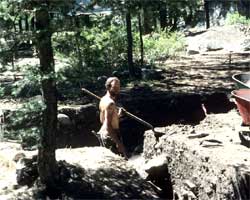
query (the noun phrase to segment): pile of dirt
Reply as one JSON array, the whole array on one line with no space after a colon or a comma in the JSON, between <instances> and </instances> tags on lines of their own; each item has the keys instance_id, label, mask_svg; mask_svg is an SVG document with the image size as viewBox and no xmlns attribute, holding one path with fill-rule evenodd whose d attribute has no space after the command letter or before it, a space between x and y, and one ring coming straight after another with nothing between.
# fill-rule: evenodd
<instances>
[{"instance_id":1,"label":"pile of dirt","mask_svg":"<svg viewBox=\"0 0 250 200\"><path fill-rule=\"evenodd\" d=\"M58 165L59 175L58 190L54 191L50 191L46 189L39 183L39 179L37 180L30 178L37 176L37 164L33 158L32 165L26 165L19 169L19 174L23 174L17 178L19 185L15 184L10 185L2 189L0 193L0 198L7 199L35 199L40 198L44 199L48 196L53 199L53 197L68 199L150 199L155 199L159 198L157 194L149 183L141 177L132 166L121 157L112 153L110 150L102 147L84 147L86 148L66 149L57 149L56 154ZM15 170L12 170L12 175L15 175Z\"/></svg>"},{"instance_id":2,"label":"pile of dirt","mask_svg":"<svg viewBox=\"0 0 250 200\"><path fill-rule=\"evenodd\" d=\"M177 124L158 129L156 130L167 133L160 138L157 143L151 131L147 132L145 137L143 154L145 161L144 165L151 160L161 156L162 163L166 164L170 173L175 193L179 198L204 199L250 199L249 187L250 181L250 149L242 145L239 136L239 131L243 129L240 125L242 121L236 109L224 114L210 114L197 126Z\"/></svg>"},{"instance_id":3,"label":"pile of dirt","mask_svg":"<svg viewBox=\"0 0 250 200\"><path fill-rule=\"evenodd\" d=\"M248 38L245 34L240 25L227 25L229 26L213 27L212 27L203 32L199 34L194 34L196 35L187 37L187 50L189 54L200 53L211 51L223 50L227 52L231 51L236 52L248 50L247 48L246 50L246 44L244 43Z\"/></svg>"}]
</instances>

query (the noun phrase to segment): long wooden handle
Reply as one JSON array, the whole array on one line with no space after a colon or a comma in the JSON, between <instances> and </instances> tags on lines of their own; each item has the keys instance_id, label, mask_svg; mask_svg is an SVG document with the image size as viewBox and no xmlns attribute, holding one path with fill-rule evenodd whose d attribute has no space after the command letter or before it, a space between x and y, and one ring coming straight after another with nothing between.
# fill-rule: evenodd
<instances>
[{"instance_id":1,"label":"long wooden handle","mask_svg":"<svg viewBox=\"0 0 250 200\"><path fill-rule=\"evenodd\" d=\"M120 107L123 111L123 112L132 118L136 120L142 124L150 128L150 129L154 130L154 129L153 125L152 125L144 120L127 111L127 110L122 107Z\"/></svg>"},{"instance_id":2,"label":"long wooden handle","mask_svg":"<svg viewBox=\"0 0 250 200\"><path fill-rule=\"evenodd\" d=\"M136 120L142 124L148 127L154 131L154 127L149 123L142 119L129 112L124 108L122 107L118 107L121 109L122 109L123 112L132 118ZM81 90L86 93L89 94L89 95L94 97L98 99L98 100L102 99L100 97L86 89L87 88L82 88Z\"/></svg>"},{"instance_id":3,"label":"long wooden handle","mask_svg":"<svg viewBox=\"0 0 250 200\"><path fill-rule=\"evenodd\" d=\"M101 97L100 97L86 89L87 88L81 88L82 91L90 95L91 96L92 96L98 99L99 100L101 100Z\"/></svg>"}]
</instances>

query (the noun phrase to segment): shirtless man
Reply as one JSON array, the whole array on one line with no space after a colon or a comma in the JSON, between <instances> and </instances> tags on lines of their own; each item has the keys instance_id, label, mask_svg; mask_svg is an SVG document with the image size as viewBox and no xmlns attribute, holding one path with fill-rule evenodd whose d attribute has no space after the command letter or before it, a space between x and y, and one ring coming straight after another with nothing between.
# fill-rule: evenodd
<instances>
[{"instance_id":1,"label":"shirtless man","mask_svg":"<svg viewBox=\"0 0 250 200\"><path fill-rule=\"evenodd\" d=\"M119 95L120 91L120 82L118 78L114 77L109 77L106 82L105 85L107 91L105 95L101 99L99 106L100 112L100 120L102 124L101 128L98 133L100 134L105 147L107 147L107 145L115 146L119 153L120 153L126 158L124 159L128 159L127 156L125 148L122 142L120 137L119 124L119 118L121 114L121 108L118 112L118 108L117 108L115 103Z\"/></svg>"}]
</instances>

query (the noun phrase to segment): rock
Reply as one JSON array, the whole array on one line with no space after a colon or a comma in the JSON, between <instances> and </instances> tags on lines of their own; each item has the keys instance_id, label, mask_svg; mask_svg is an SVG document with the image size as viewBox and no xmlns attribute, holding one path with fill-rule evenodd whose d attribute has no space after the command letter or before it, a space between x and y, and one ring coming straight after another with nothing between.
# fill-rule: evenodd
<instances>
[{"instance_id":1,"label":"rock","mask_svg":"<svg viewBox=\"0 0 250 200\"><path fill-rule=\"evenodd\" d=\"M197 188L195 184L189 180L185 180L184 183L184 185L188 187L191 191L193 191Z\"/></svg>"},{"instance_id":2,"label":"rock","mask_svg":"<svg viewBox=\"0 0 250 200\"><path fill-rule=\"evenodd\" d=\"M162 70L158 70L152 69L143 68L141 69L142 79L149 80L159 80L163 79L162 72Z\"/></svg>"},{"instance_id":3,"label":"rock","mask_svg":"<svg viewBox=\"0 0 250 200\"><path fill-rule=\"evenodd\" d=\"M216 141L204 140L199 144L203 147L218 147L223 146L222 143L223 142L218 141L218 142L215 140Z\"/></svg>"},{"instance_id":4,"label":"rock","mask_svg":"<svg viewBox=\"0 0 250 200\"><path fill-rule=\"evenodd\" d=\"M201 138L205 137L209 135L209 133L196 133L188 135L189 140L190 139Z\"/></svg>"},{"instance_id":5,"label":"rock","mask_svg":"<svg viewBox=\"0 0 250 200\"><path fill-rule=\"evenodd\" d=\"M249 51L250 49L250 38L245 38L242 42L241 44L243 51Z\"/></svg>"},{"instance_id":6,"label":"rock","mask_svg":"<svg viewBox=\"0 0 250 200\"><path fill-rule=\"evenodd\" d=\"M67 114L62 114L60 112L57 116L58 121L59 125L64 126L68 126L72 125L72 123L69 117L70 116L65 115Z\"/></svg>"},{"instance_id":7,"label":"rock","mask_svg":"<svg viewBox=\"0 0 250 200\"><path fill-rule=\"evenodd\" d=\"M198 50L188 49L187 52L188 55L193 55L201 53L198 51Z\"/></svg>"}]
</instances>

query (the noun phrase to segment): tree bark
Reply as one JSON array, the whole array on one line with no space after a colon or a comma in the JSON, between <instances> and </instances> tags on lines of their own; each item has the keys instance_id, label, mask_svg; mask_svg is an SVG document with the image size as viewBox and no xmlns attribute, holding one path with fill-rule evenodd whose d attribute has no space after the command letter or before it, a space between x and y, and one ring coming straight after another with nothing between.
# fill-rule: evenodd
<instances>
[{"instance_id":1,"label":"tree bark","mask_svg":"<svg viewBox=\"0 0 250 200\"><path fill-rule=\"evenodd\" d=\"M209 2L205 0L204 3L205 15L206 23L206 27L207 29L210 28L210 24L209 13Z\"/></svg>"},{"instance_id":2,"label":"tree bark","mask_svg":"<svg viewBox=\"0 0 250 200\"><path fill-rule=\"evenodd\" d=\"M161 4L163 5L160 5L159 11L160 25L162 30L164 30L167 26L167 15L166 4Z\"/></svg>"},{"instance_id":3,"label":"tree bark","mask_svg":"<svg viewBox=\"0 0 250 200\"><path fill-rule=\"evenodd\" d=\"M75 22L75 25L77 29L75 35L76 48L76 52L78 56L78 66L81 67L82 67L83 60L81 52L80 46L79 42L80 44L80 29L79 31L80 27L80 23L78 18L76 17L74 18Z\"/></svg>"},{"instance_id":4,"label":"tree bark","mask_svg":"<svg viewBox=\"0 0 250 200\"><path fill-rule=\"evenodd\" d=\"M31 23L30 30L35 30L35 21L33 16L31 19Z\"/></svg>"},{"instance_id":5,"label":"tree bark","mask_svg":"<svg viewBox=\"0 0 250 200\"><path fill-rule=\"evenodd\" d=\"M192 24L193 14L193 10L191 6L188 6L189 10L189 12L190 12L186 18L187 19L183 19L185 20L185 25L188 26L186 25L191 25Z\"/></svg>"},{"instance_id":6,"label":"tree bark","mask_svg":"<svg viewBox=\"0 0 250 200\"><path fill-rule=\"evenodd\" d=\"M56 88L54 64L53 51L51 43L51 36L52 34L49 28L50 21L49 20L49 12L45 9L40 9L36 11L36 28L39 32L36 36L38 53L40 61L40 70L43 76L42 81L42 93L45 106L43 113L41 141L38 153L38 169L39 175L41 182L51 189L56 187L56 182L58 179L58 174L55 154L56 146L56 137L57 115L57 107Z\"/></svg>"},{"instance_id":7,"label":"tree bark","mask_svg":"<svg viewBox=\"0 0 250 200\"><path fill-rule=\"evenodd\" d=\"M140 61L141 67L143 67L144 61L144 49L143 42L142 31L141 16L141 12L139 12L138 15L138 20L139 30L140 44L140 58L141 56Z\"/></svg>"},{"instance_id":8,"label":"tree bark","mask_svg":"<svg viewBox=\"0 0 250 200\"><path fill-rule=\"evenodd\" d=\"M22 20L21 16L18 20L19 28L19 32L22 32L23 31L22 24Z\"/></svg>"},{"instance_id":9,"label":"tree bark","mask_svg":"<svg viewBox=\"0 0 250 200\"><path fill-rule=\"evenodd\" d=\"M127 36L127 51L128 67L130 75L130 76L134 77L135 76L135 72L133 64L133 40L132 36L131 21L131 15L129 9L128 10L126 14L126 20Z\"/></svg>"},{"instance_id":10,"label":"tree bark","mask_svg":"<svg viewBox=\"0 0 250 200\"><path fill-rule=\"evenodd\" d=\"M151 20L149 14L150 14L148 10L146 9L148 8L143 7L143 26L144 34L148 34L152 32L152 29L150 23L151 25Z\"/></svg>"},{"instance_id":11,"label":"tree bark","mask_svg":"<svg viewBox=\"0 0 250 200\"><path fill-rule=\"evenodd\" d=\"M28 15L25 15L25 30L28 31L29 29Z\"/></svg>"}]
</instances>

